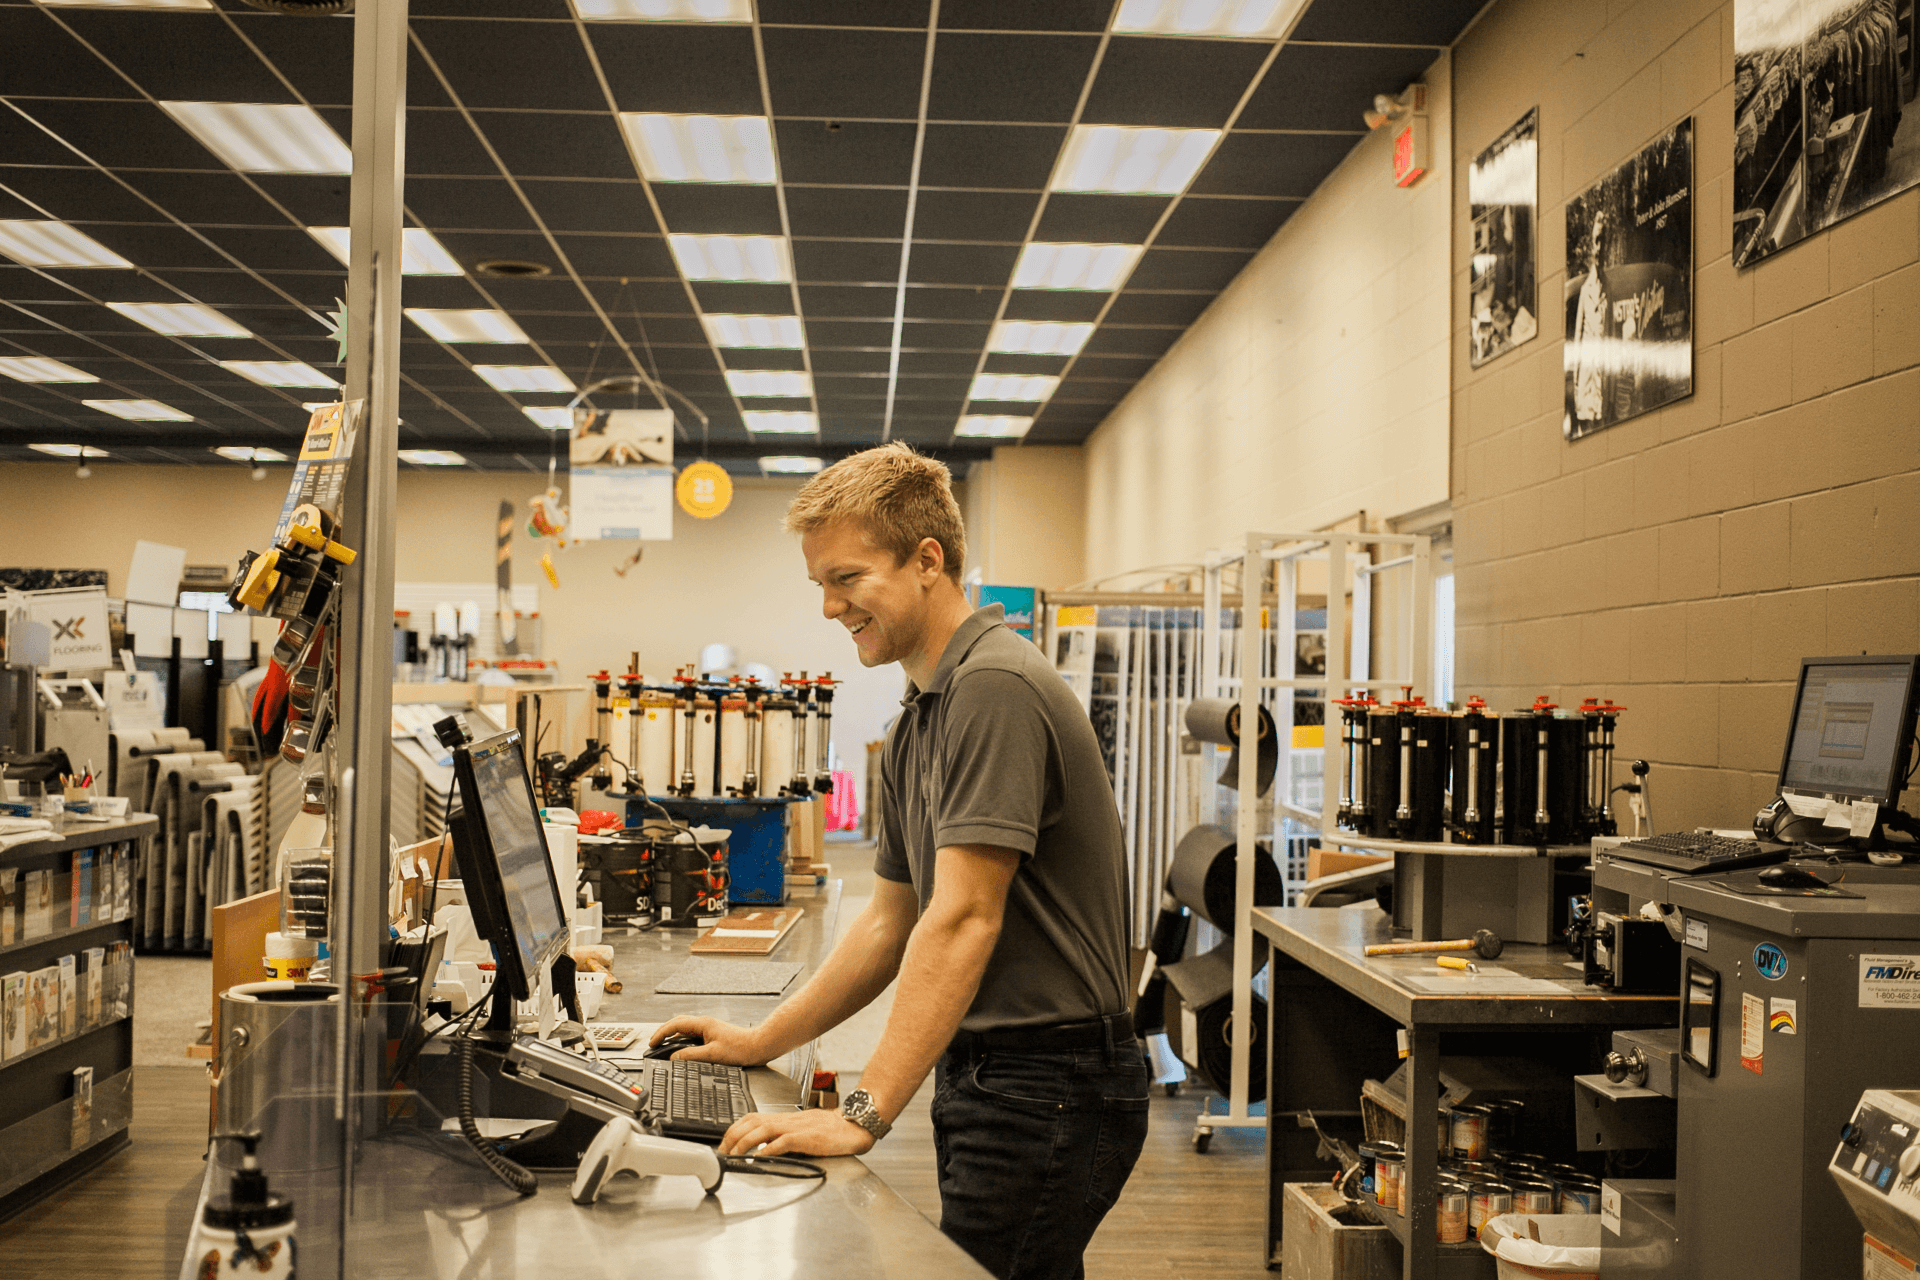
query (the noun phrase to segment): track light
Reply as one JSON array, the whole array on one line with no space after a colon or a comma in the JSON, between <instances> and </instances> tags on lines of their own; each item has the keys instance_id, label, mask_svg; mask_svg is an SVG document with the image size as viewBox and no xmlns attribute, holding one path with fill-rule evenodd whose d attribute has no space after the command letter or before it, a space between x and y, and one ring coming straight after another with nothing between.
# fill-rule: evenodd
<instances>
[{"instance_id":1,"label":"track light","mask_svg":"<svg viewBox=\"0 0 1920 1280\"><path fill-rule=\"evenodd\" d=\"M82 445L80 451L78 464L76 470L76 478L83 480L90 478L92 472L86 461L86 447Z\"/></svg>"}]
</instances>

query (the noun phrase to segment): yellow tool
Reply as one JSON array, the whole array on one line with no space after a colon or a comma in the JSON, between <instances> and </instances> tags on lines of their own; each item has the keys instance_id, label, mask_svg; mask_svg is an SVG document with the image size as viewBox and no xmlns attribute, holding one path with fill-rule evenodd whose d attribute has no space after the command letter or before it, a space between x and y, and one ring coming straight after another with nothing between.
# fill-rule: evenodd
<instances>
[{"instance_id":1,"label":"yellow tool","mask_svg":"<svg viewBox=\"0 0 1920 1280\"><path fill-rule=\"evenodd\" d=\"M1477 973L1477 967L1474 963L1463 958L1451 956L1437 956L1436 963L1439 967L1473 973Z\"/></svg>"}]
</instances>

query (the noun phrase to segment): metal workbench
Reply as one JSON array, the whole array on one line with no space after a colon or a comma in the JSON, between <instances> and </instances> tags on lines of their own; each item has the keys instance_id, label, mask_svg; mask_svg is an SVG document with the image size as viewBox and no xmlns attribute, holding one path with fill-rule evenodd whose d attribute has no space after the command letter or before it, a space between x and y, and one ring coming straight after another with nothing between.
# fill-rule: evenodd
<instances>
[{"instance_id":1,"label":"metal workbench","mask_svg":"<svg viewBox=\"0 0 1920 1280\"><path fill-rule=\"evenodd\" d=\"M852 1157L824 1160L824 1184L729 1174L715 1196L705 1196L691 1177L616 1179L593 1206L574 1206L568 1195L571 1173L542 1172L538 1194L522 1199L486 1173L459 1142L416 1132L362 1143L354 1178L355 1202L345 1220L345 1267L333 1236L339 1179L337 1167L273 1178L276 1191L293 1196L301 1219L301 1274L402 1278L565 1274L571 1280L646 1274L651 1280L765 1274L788 1280L862 1280L910 1274L918 1280L975 1280L988 1274L864 1165ZM623 992L605 998L596 1021L656 1023L680 1012L701 1012L745 1024L758 1023L785 996L670 996L654 994L655 984L687 957L694 930L659 930L607 937ZM798 991L831 948L840 898L839 881L822 888L795 890L789 903L807 912L768 959L804 964L784 995ZM763 1111L798 1105L812 1069L813 1045L749 1073L756 1102Z\"/></svg>"},{"instance_id":2,"label":"metal workbench","mask_svg":"<svg viewBox=\"0 0 1920 1280\"><path fill-rule=\"evenodd\" d=\"M1442 1034L1604 1033L1616 1028L1676 1025L1678 1000L1667 996L1611 996L1584 986L1564 947L1508 944L1498 960L1479 964L1511 974L1489 982L1440 970L1429 955L1365 958L1364 946L1392 941L1389 919L1372 906L1340 909L1254 908L1253 924L1276 950L1269 1004L1268 1258L1278 1258L1283 1182L1326 1180L1331 1169L1314 1155L1312 1133L1275 1118L1309 1110L1319 1114L1353 1116L1364 1078L1382 1078L1395 1068L1394 1031L1407 1031L1410 1098L1438 1098ZM1404 1273L1410 1280L1493 1275L1491 1260L1477 1244L1439 1245L1436 1238L1437 1125L1408 1123L1406 1137L1409 1214L1405 1220L1388 1210L1382 1215L1403 1246ZM1526 992L1500 993L1514 978L1549 984Z\"/></svg>"}]
</instances>

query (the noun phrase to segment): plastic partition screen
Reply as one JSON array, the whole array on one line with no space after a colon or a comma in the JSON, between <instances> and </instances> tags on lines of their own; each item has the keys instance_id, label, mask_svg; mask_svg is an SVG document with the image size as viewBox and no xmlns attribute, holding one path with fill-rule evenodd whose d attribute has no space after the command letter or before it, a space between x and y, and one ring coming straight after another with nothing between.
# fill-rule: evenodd
<instances>
[{"instance_id":1,"label":"plastic partition screen","mask_svg":"<svg viewBox=\"0 0 1920 1280\"><path fill-rule=\"evenodd\" d=\"M1807 659L1803 664L1780 782L1780 789L1895 803L1903 786L1912 740L1912 707L1915 661L1914 656L1846 660Z\"/></svg>"},{"instance_id":2,"label":"plastic partition screen","mask_svg":"<svg viewBox=\"0 0 1920 1280\"><path fill-rule=\"evenodd\" d=\"M569 939L566 916L525 767L520 734L511 732L456 752L468 857L462 857L462 878L477 877L482 883L470 887L477 930L500 946L501 967L515 997L525 1000L544 966L563 952ZM498 915L492 922L481 921L481 914Z\"/></svg>"}]
</instances>

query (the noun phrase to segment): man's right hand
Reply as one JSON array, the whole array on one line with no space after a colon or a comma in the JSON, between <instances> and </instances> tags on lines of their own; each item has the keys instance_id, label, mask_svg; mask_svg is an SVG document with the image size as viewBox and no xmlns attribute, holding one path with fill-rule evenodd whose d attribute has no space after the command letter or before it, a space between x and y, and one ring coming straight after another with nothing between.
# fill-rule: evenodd
<instances>
[{"instance_id":1,"label":"man's right hand","mask_svg":"<svg viewBox=\"0 0 1920 1280\"><path fill-rule=\"evenodd\" d=\"M698 1037L703 1043L676 1050L672 1058L747 1066L762 1065L777 1054L769 1051L761 1042L757 1029L743 1028L716 1018L688 1015L682 1015L661 1024L649 1038L649 1047L657 1046L667 1037L677 1034Z\"/></svg>"}]
</instances>

